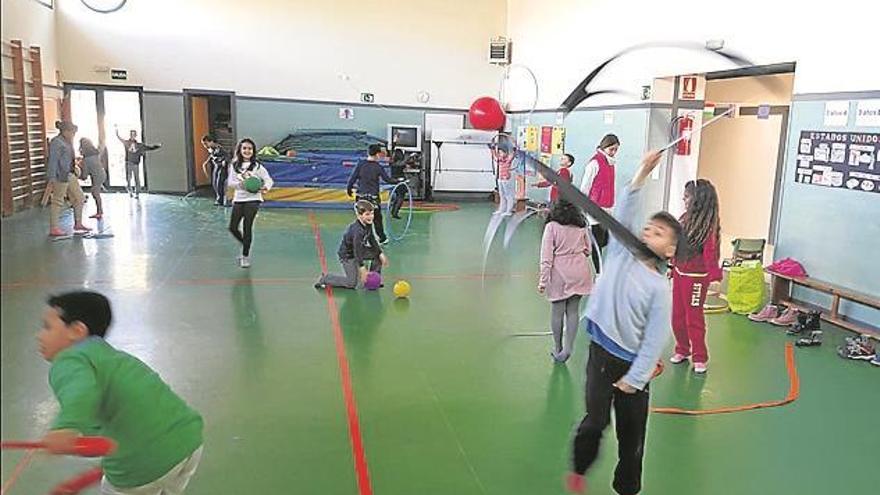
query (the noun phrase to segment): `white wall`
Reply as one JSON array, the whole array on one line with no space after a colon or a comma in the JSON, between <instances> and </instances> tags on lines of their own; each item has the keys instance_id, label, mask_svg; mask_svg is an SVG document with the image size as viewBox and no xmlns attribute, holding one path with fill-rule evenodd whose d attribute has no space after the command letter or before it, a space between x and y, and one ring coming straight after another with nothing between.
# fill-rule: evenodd
<instances>
[{"instance_id":1,"label":"white wall","mask_svg":"<svg viewBox=\"0 0 880 495\"><path fill-rule=\"evenodd\" d=\"M623 48L648 41L696 41L702 43L709 39L724 39L727 47L759 64L797 61L796 93L855 91L880 89L880 67L876 63L877 37L871 19L880 18L880 1L839 0L822 8L793 0L741 0L732 3L722 0L683 3L671 0L640 1L602 0L508 0L508 35L513 41L514 62L525 64L535 71L540 82L541 108L556 107L593 68ZM600 86L637 92L642 85L650 85L653 77L733 68L729 64L708 54L667 49L646 51L628 56L609 67L607 74L596 81ZM597 98L593 103L610 102Z\"/></svg>"},{"instance_id":2,"label":"white wall","mask_svg":"<svg viewBox=\"0 0 880 495\"><path fill-rule=\"evenodd\" d=\"M377 103L421 105L416 96L423 90L431 94L430 106L466 107L480 94L496 92L501 70L487 63L488 40L503 34L506 26L506 0L436 1L388 0L253 0L249 2L234 0L152 0L130 2L119 12L107 15L91 13L78 2L59 2L58 32L66 80L109 83L109 74L93 72L96 65L129 70L129 84L143 85L146 89L176 91L186 88L233 90L242 95L352 101L358 101L362 91L375 93ZM339 74L350 76L350 81L341 80Z\"/></svg>"},{"instance_id":3,"label":"white wall","mask_svg":"<svg viewBox=\"0 0 880 495\"><path fill-rule=\"evenodd\" d=\"M44 84L56 84L55 72L59 67L57 49L55 22L55 11L33 0L1 0L0 5L0 17L2 17L2 40L7 42L14 39L21 39L25 49L31 46L40 46L41 54Z\"/></svg>"}]
</instances>

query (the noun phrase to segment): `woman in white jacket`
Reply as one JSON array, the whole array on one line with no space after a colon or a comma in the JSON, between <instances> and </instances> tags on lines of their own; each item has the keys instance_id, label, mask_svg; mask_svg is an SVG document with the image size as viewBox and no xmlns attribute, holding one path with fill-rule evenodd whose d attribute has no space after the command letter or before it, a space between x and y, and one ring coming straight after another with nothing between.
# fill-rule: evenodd
<instances>
[{"instance_id":1,"label":"woman in white jacket","mask_svg":"<svg viewBox=\"0 0 880 495\"><path fill-rule=\"evenodd\" d=\"M254 141L246 137L237 144L233 161L229 166L228 180L227 185L234 190L233 206L229 229L232 234L242 245L242 254L239 258L239 263L242 268L248 268L250 264L250 251L253 235L253 224L263 199L262 193L271 189L273 185L273 180L264 166L257 161L255 156L256 148ZM247 178L256 177L262 181L261 187L255 191L249 191L246 186Z\"/></svg>"},{"instance_id":2,"label":"woman in white jacket","mask_svg":"<svg viewBox=\"0 0 880 495\"><path fill-rule=\"evenodd\" d=\"M595 154L586 166L584 175L581 183L580 190L599 206L609 211L614 206L615 190L615 158L620 146L619 140L615 134L608 134L603 137L598 146ZM593 218L588 217L591 228L592 236L599 248L592 250L592 259L596 274L600 273L600 263L601 249L608 244L608 231Z\"/></svg>"}]
</instances>

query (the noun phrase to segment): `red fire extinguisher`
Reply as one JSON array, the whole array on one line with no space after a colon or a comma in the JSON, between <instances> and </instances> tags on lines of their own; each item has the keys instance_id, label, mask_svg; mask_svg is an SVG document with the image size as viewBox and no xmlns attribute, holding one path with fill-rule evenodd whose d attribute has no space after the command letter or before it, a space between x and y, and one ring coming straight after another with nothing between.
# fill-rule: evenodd
<instances>
[{"instance_id":1,"label":"red fire extinguisher","mask_svg":"<svg viewBox=\"0 0 880 495\"><path fill-rule=\"evenodd\" d=\"M678 128L678 137L687 136L676 144L676 155L690 155L691 151L691 142L690 135L693 129L694 119L689 115L685 115L679 119Z\"/></svg>"}]
</instances>

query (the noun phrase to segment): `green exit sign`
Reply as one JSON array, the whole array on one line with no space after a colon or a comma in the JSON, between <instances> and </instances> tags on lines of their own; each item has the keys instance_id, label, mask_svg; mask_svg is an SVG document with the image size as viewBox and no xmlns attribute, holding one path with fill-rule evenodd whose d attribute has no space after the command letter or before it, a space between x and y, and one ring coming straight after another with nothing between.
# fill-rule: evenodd
<instances>
[{"instance_id":1,"label":"green exit sign","mask_svg":"<svg viewBox=\"0 0 880 495\"><path fill-rule=\"evenodd\" d=\"M111 72L111 79L116 80L127 80L127 70L119 69L112 69Z\"/></svg>"}]
</instances>

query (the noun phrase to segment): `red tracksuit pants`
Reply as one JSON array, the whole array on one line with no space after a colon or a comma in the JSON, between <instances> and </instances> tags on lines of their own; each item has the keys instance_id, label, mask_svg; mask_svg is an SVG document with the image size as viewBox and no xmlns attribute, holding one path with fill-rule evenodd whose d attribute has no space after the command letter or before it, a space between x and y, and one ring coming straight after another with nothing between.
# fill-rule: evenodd
<instances>
[{"instance_id":1,"label":"red tracksuit pants","mask_svg":"<svg viewBox=\"0 0 880 495\"><path fill-rule=\"evenodd\" d=\"M707 294L707 290L709 283L708 276L701 276L693 274L683 275L673 268L673 293L672 326L676 342L675 353L691 357L693 362L707 363L708 359L708 352L705 339L706 327L703 309Z\"/></svg>"}]
</instances>

